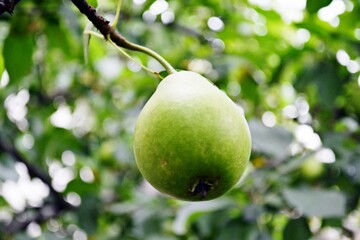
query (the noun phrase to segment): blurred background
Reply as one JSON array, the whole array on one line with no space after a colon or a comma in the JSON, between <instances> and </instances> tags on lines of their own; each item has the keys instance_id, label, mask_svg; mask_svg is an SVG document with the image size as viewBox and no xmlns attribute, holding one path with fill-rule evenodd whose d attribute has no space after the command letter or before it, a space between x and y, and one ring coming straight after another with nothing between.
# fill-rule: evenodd
<instances>
[{"instance_id":1,"label":"blurred background","mask_svg":"<svg viewBox=\"0 0 360 240\"><path fill-rule=\"evenodd\" d=\"M0 21L0 239L167 239L230 239L255 240L281 239L302 240L306 239L327 240L360 239L360 132L359 128L360 106L360 2L355 0L221 0L155 0L124 0L117 30L130 41L149 47L163 56L176 68L198 72L210 79L242 108L249 123L253 140L253 150L249 165L244 176L235 188L222 197L212 201L194 203L179 201L160 194L145 182L136 166L132 149L134 125L140 110L155 90L159 80L125 57L109 44L93 37L89 43L87 62L84 56L84 29L89 21L68 1L23 0L17 6L13 15L3 14ZM98 13L113 21L117 2L113 0L102 0ZM131 52L134 59L156 71L164 70L155 60L143 54ZM90 5L99 6L96 0L90 0Z\"/></svg>"}]
</instances>

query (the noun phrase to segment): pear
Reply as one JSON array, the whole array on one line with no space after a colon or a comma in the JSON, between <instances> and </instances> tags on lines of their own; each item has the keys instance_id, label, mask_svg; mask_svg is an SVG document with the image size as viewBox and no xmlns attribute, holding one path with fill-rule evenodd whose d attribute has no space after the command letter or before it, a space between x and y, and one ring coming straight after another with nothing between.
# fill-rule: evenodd
<instances>
[{"instance_id":1,"label":"pear","mask_svg":"<svg viewBox=\"0 0 360 240\"><path fill-rule=\"evenodd\" d=\"M198 201L214 199L229 191L238 181L242 175L249 160L251 149L251 139L249 129L246 121L238 106L227 96L208 80L195 72L181 71L169 75L161 81L156 90L142 110L139 116L135 127L134 142L134 152L137 165L144 178L154 187L161 192L179 199L191 201Z\"/></svg>"}]
</instances>

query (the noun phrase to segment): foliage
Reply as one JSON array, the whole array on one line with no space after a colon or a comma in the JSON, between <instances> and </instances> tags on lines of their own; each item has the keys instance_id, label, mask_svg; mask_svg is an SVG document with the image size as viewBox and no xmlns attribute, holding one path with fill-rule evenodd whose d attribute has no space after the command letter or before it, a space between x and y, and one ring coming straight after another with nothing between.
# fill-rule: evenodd
<instances>
[{"instance_id":1,"label":"foliage","mask_svg":"<svg viewBox=\"0 0 360 240\"><path fill-rule=\"evenodd\" d=\"M22 231L19 227L12 233L4 231L0 238L9 239L199 239L340 239L341 235L352 239L360 234L359 198L360 194L360 131L358 122L360 115L360 41L359 1L349 0L295 1L214 1L145 1L137 0L124 2L117 30L129 40L150 48L162 55L176 68L196 71L210 79L243 108L250 125L253 141L253 151L246 174L236 187L223 197L212 201L194 203L179 201L160 194L145 183L135 164L132 148L134 125L141 108L155 90L159 80L119 54L114 47L102 40L92 37L88 47L88 59L84 59L84 30L89 21L67 1L47 1L23 0L17 6L13 16L2 15L0 19L0 103L0 140L14 147L31 164L50 176L55 190L60 192L75 208L67 209L40 224L32 222ZM56 198L45 184L37 178L30 178L24 165L14 160L14 153L0 151L0 223L6 230L9 222L31 218L47 206L57 205ZM110 19L115 15L116 1L104 0L99 8L100 14ZM163 70L156 61L143 54L131 52L135 59L157 71ZM308 173L302 165L310 159L320 164L322 171Z\"/></svg>"}]
</instances>

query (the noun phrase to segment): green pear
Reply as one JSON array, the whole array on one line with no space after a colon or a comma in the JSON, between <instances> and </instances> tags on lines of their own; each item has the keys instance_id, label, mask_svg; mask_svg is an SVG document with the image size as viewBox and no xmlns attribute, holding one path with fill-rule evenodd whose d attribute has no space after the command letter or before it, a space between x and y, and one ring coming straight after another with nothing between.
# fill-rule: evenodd
<instances>
[{"instance_id":1,"label":"green pear","mask_svg":"<svg viewBox=\"0 0 360 240\"><path fill-rule=\"evenodd\" d=\"M251 139L249 129L246 121L238 106L228 97L208 80L197 73L186 71L181 71L169 75L161 81L155 92L143 108L136 123L134 139L134 151L137 164L140 171L147 181L154 187L161 192L182 200L197 201L214 199L229 191L238 181L243 173L248 162L251 150Z\"/></svg>"}]
</instances>

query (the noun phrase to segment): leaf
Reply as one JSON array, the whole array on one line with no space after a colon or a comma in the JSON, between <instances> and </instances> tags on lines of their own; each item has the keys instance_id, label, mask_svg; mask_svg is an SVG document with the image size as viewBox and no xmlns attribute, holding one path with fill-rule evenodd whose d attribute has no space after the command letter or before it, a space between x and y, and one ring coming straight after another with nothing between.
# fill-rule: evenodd
<instances>
[{"instance_id":1,"label":"leaf","mask_svg":"<svg viewBox=\"0 0 360 240\"><path fill-rule=\"evenodd\" d=\"M264 126L261 122L257 120L249 121L250 132L251 132L253 148L258 151L265 153L278 158L283 158L287 156L287 149L289 145L292 140L292 134L283 127L278 126L271 128Z\"/></svg>"},{"instance_id":2,"label":"leaf","mask_svg":"<svg viewBox=\"0 0 360 240\"><path fill-rule=\"evenodd\" d=\"M180 208L176 216L173 227L173 231L177 234L181 235L186 233L187 231L188 226L190 225L190 221L194 215L212 211L221 209L226 207L229 206L230 202L226 200L212 200L214 201L200 202L196 202L187 204Z\"/></svg>"},{"instance_id":3,"label":"leaf","mask_svg":"<svg viewBox=\"0 0 360 240\"><path fill-rule=\"evenodd\" d=\"M285 189L283 194L288 204L294 207L303 214L307 216L314 216L327 218L332 217L339 217L344 216L345 212L345 208L346 200L344 195L340 192L332 190L322 190L300 189Z\"/></svg>"},{"instance_id":4,"label":"leaf","mask_svg":"<svg viewBox=\"0 0 360 240\"><path fill-rule=\"evenodd\" d=\"M257 221L259 217L263 214L264 210L261 206L253 204L251 204L245 208L243 216L244 216L244 220L248 222L253 222L253 223Z\"/></svg>"},{"instance_id":5,"label":"leaf","mask_svg":"<svg viewBox=\"0 0 360 240\"><path fill-rule=\"evenodd\" d=\"M138 209L138 205L134 203L130 202L126 202L122 203L115 203L111 205L108 207L108 211L115 215L124 215L131 214Z\"/></svg>"},{"instance_id":6,"label":"leaf","mask_svg":"<svg viewBox=\"0 0 360 240\"><path fill-rule=\"evenodd\" d=\"M16 34L11 32L5 40L3 50L3 55L5 63L5 67L9 75L11 82L17 82L23 77L29 74L31 70L32 66L32 58L34 43L31 35L22 35Z\"/></svg>"},{"instance_id":7,"label":"leaf","mask_svg":"<svg viewBox=\"0 0 360 240\"><path fill-rule=\"evenodd\" d=\"M332 1L333 0L308 0L306 3L306 7L307 11L311 14L317 13L319 9L323 8L324 7L329 5Z\"/></svg>"},{"instance_id":8,"label":"leaf","mask_svg":"<svg viewBox=\"0 0 360 240\"><path fill-rule=\"evenodd\" d=\"M96 232L97 226L97 219L99 214L98 210L99 204L99 199L96 197L92 195L83 195L81 199L82 201L80 207L76 210L80 227L86 231L88 233L92 233Z\"/></svg>"},{"instance_id":9,"label":"leaf","mask_svg":"<svg viewBox=\"0 0 360 240\"><path fill-rule=\"evenodd\" d=\"M60 24L60 23L56 21L55 23L49 24L48 24L44 30L45 35L46 33L48 48L50 49L54 49L61 50L64 57L65 56L69 56L74 55L77 51L77 44L71 43L73 44L71 44L67 33Z\"/></svg>"},{"instance_id":10,"label":"leaf","mask_svg":"<svg viewBox=\"0 0 360 240\"><path fill-rule=\"evenodd\" d=\"M75 192L80 195L85 195L96 194L98 190L98 186L94 183L90 184L90 183L83 182L83 181L79 179L75 179L71 181L70 181L66 188L66 193L73 192Z\"/></svg>"},{"instance_id":11,"label":"leaf","mask_svg":"<svg viewBox=\"0 0 360 240\"><path fill-rule=\"evenodd\" d=\"M334 104L337 97L341 92L343 87L346 82L346 75L341 74L339 70L339 64L330 61L328 62L321 62L315 65L311 65L310 67L305 67L303 71L299 76L294 85L295 89L299 91L303 91L308 90L310 86L315 86L315 91L317 92L317 96L316 100L319 104L328 109L333 109Z\"/></svg>"},{"instance_id":12,"label":"leaf","mask_svg":"<svg viewBox=\"0 0 360 240\"><path fill-rule=\"evenodd\" d=\"M286 226L283 233L283 240L298 240L309 239L311 236L311 232L308 224L305 218L299 218L297 219L291 219Z\"/></svg>"},{"instance_id":13,"label":"leaf","mask_svg":"<svg viewBox=\"0 0 360 240\"><path fill-rule=\"evenodd\" d=\"M17 181L19 176L18 177L18 173L15 170L14 163L13 161L7 158L0 158L0 180L4 181L7 180Z\"/></svg>"},{"instance_id":14,"label":"leaf","mask_svg":"<svg viewBox=\"0 0 360 240\"><path fill-rule=\"evenodd\" d=\"M220 231L218 235L215 239L219 240L232 239L250 240L255 239L259 239L263 240L265 238L261 238L259 231L255 224L244 224L240 222L237 221L233 221L228 224L227 223L226 228L224 228L220 229Z\"/></svg>"},{"instance_id":15,"label":"leaf","mask_svg":"<svg viewBox=\"0 0 360 240\"><path fill-rule=\"evenodd\" d=\"M258 84L255 80L255 79L250 76L246 76L248 77L242 81L241 82L241 94L243 98L250 99L255 105L259 104L260 98L260 96Z\"/></svg>"}]
</instances>

